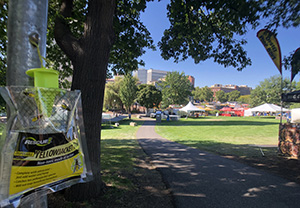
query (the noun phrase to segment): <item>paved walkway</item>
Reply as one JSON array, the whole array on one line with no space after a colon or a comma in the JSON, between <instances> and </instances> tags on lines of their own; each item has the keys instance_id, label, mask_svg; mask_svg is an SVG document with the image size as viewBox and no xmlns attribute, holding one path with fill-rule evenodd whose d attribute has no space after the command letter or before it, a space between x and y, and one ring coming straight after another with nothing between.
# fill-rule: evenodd
<instances>
[{"instance_id":1,"label":"paved walkway","mask_svg":"<svg viewBox=\"0 0 300 208\"><path fill-rule=\"evenodd\" d=\"M182 208L191 208L196 207L211 208L224 208L228 207L233 208L237 207L242 208L254 207L258 208L265 207L275 208L292 207L300 207L300 186L295 183L234 161L199 150L182 145L165 139L154 132L155 121L146 120L143 126L138 130L137 135L140 144L144 150L152 159L153 163L161 173L164 181L171 190L175 207Z\"/></svg>"}]
</instances>

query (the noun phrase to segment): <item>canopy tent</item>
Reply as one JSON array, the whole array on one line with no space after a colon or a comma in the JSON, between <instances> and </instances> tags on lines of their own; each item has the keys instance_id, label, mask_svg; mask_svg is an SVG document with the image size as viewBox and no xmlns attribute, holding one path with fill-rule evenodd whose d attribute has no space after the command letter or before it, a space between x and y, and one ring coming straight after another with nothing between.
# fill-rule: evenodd
<instances>
[{"instance_id":1,"label":"canopy tent","mask_svg":"<svg viewBox=\"0 0 300 208\"><path fill-rule=\"evenodd\" d=\"M200 109L195 106L194 106L190 101L187 105L180 109L179 110L179 111L183 111L187 113L200 111L202 112L206 111L204 109Z\"/></svg>"},{"instance_id":2,"label":"canopy tent","mask_svg":"<svg viewBox=\"0 0 300 208\"><path fill-rule=\"evenodd\" d=\"M220 111L226 111L230 112L234 110L233 109L229 107L224 107L219 110Z\"/></svg>"},{"instance_id":3,"label":"canopy tent","mask_svg":"<svg viewBox=\"0 0 300 208\"><path fill-rule=\"evenodd\" d=\"M203 110L208 111L212 111L215 110L209 107L205 107L205 109Z\"/></svg>"},{"instance_id":4,"label":"canopy tent","mask_svg":"<svg viewBox=\"0 0 300 208\"><path fill-rule=\"evenodd\" d=\"M265 104L249 109L248 110L248 111L255 112L277 112L281 111L281 107L273 104L265 103ZM289 109L283 108L282 107L282 111L289 111Z\"/></svg>"},{"instance_id":5,"label":"canopy tent","mask_svg":"<svg viewBox=\"0 0 300 208\"><path fill-rule=\"evenodd\" d=\"M206 110L201 106L198 106L196 107L202 111L203 110Z\"/></svg>"}]
</instances>

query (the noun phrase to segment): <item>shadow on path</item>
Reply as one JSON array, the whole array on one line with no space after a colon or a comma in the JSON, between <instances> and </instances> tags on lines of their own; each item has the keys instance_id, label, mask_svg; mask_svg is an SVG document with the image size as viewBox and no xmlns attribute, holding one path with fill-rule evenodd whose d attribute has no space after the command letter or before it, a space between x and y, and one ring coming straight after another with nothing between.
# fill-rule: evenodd
<instances>
[{"instance_id":1,"label":"shadow on path","mask_svg":"<svg viewBox=\"0 0 300 208\"><path fill-rule=\"evenodd\" d=\"M299 207L300 186L287 180L267 173L234 161L212 154L167 140L158 135L155 131L155 121L146 120L143 126L139 128L136 136L145 152L151 157L153 163L161 173L163 178L167 185L171 190L176 207L210 207L217 208L232 207Z\"/></svg>"}]
</instances>

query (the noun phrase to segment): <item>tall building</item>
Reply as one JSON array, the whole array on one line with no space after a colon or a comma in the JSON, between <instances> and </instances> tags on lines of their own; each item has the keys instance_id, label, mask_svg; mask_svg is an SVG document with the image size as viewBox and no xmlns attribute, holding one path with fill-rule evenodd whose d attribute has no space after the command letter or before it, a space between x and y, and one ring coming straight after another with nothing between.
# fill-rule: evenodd
<instances>
[{"instance_id":1,"label":"tall building","mask_svg":"<svg viewBox=\"0 0 300 208\"><path fill-rule=\"evenodd\" d=\"M133 76L136 76L139 80L141 83L142 84L146 84L147 82L147 70L145 69L139 69L133 72Z\"/></svg>"},{"instance_id":2,"label":"tall building","mask_svg":"<svg viewBox=\"0 0 300 208\"><path fill-rule=\"evenodd\" d=\"M169 71L167 71L152 69L151 68L148 70L140 68L138 70L134 71L133 72L133 76L137 77L139 80L141 84L151 84L155 85L156 82L163 80L166 76L168 72ZM192 86L194 86L195 80L195 78L193 76L187 75L187 77L190 82Z\"/></svg>"},{"instance_id":3,"label":"tall building","mask_svg":"<svg viewBox=\"0 0 300 208\"><path fill-rule=\"evenodd\" d=\"M152 84L160 79L164 78L167 75L168 71L157 70L153 69L145 70L147 69L141 69L141 68L133 72L133 76L137 77L139 80L141 84Z\"/></svg>"},{"instance_id":4,"label":"tall building","mask_svg":"<svg viewBox=\"0 0 300 208\"><path fill-rule=\"evenodd\" d=\"M167 74L169 72L165 71L152 69L148 69L150 70L147 70L147 84L153 82L155 82L162 78L164 78Z\"/></svg>"}]
</instances>

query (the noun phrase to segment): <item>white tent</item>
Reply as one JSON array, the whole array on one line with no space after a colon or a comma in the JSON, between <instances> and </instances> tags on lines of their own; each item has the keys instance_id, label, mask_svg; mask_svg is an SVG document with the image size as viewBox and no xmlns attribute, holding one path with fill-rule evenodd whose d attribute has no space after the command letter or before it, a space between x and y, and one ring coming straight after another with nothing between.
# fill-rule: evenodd
<instances>
[{"instance_id":1,"label":"white tent","mask_svg":"<svg viewBox=\"0 0 300 208\"><path fill-rule=\"evenodd\" d=\"M204 112L205 110L204 109L200 109L195 106L190 102L186 105L186 106L180 109L179 110L179 111L183 111L188 113L197 111L201 111Z\"/></svg>"},{"instance_id":2,"label":"white tent","mask_svg":"<svg viewBox=\"0 0 300 208\"><path fill-rule=\"evenodd\" d=\"M279 112L281 111L281 107L273 104L265 103L265 104L249 109L248 110L248 111L255 112ZM282 107L282 111L287 112L285 111L289 111L289 109L283 108Z\"/></svg>"}]
</instances>

